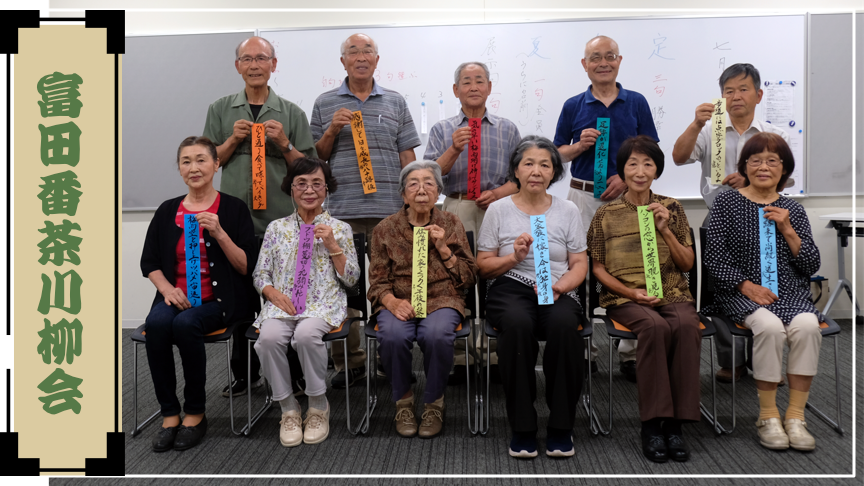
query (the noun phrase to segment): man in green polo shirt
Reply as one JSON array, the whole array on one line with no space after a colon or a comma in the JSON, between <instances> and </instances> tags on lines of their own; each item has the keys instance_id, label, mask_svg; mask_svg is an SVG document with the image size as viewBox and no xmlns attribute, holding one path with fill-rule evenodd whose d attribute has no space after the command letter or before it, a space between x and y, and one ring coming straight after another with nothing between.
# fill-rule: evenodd
<instances>
[{"instance_id":1,"label":"man in green polo shirt","mask_svg":"<svg viewBox=\"0 0 864 486\"><path fill-rule=\"evenodd\" d=\"M260 37L250 37L239 44L235 52L235 67L245 82L245 88L239 93L223 97L211 104L208 110L203 135L215 142L223 173L220 191L245 201L251 212L256 236L262 239L270 221L288 216L294 211L293 200L280 189L287 172L287 167L293 160L305 156L317 156L306 114L296 105L280 97L268 87L268 80L278 64L274 48L268 41ZM254 123L263 123L265 132L266 209L253 209L251 131ZM247 393L247 348L245 334L248 326L238 326L235 332L231 366L236 380L231 385L234 396ZM289 362L295 388L301 388L302 372L294 351L289 347ZM251 382L254 388L264 383L259 374L260 364L256 353L251 354ZM227 385L223 391L223 396L229 396ZM295 389L295 395L303 390Z\"/></svg>"}]
</instances>

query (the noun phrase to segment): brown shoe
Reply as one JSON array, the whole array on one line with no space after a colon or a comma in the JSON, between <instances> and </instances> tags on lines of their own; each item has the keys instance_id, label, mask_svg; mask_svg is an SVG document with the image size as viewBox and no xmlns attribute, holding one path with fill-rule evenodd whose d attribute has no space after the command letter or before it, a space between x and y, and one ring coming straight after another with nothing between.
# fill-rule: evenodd
<instances>
[{"instance_id":1,"label":"brown shoe","mask_svg":"<svg viewBox=\"0 0 864 486\"><path fill-rule=\"evenodd\" d=\"M727 383L732 383L732 375L733 377L732 369L728 368L722 368L716 372L716 378L718 382ZM736 382L741 380L740 379L747 374L746 365L742 365L735 368L734 378Z\"/></svg>"},{"instance_id":2,"label":"brown shoe","mask_svg":"<svg viewBox=\"0 0 864 486\"><path fill-rule=\"evenodd\" d=\"M420 438L428 439L439 435L443 427L443 414L444 406L443 397L432 403L425 404L423 413L421 417L421 422L419 430L419 434Z\"/></svg>"},{"instance_id":3,"label":"brown shoe","mask_svg":"<svg viewBox=\"0 0 864 486\"><path fill-rule=\"evenodd\" d=\"M414 412L414 407L413 396L409 398L397 401L396 406L397 410L395 420L397 433L404 437L412 437L417 434L418 428Z\"/></svg>"}]
</instances>

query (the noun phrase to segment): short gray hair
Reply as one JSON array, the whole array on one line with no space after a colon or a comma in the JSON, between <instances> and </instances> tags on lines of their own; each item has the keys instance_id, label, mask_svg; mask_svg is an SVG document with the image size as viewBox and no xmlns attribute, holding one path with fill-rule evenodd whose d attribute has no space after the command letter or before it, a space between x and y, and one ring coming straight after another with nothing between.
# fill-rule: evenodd
<instances>
[{"instance_id":1,"label":"short gray hair","mask_svg":"<svg viewBox=\"0 0 864 486\"><path fill-rule=\"evenodd\" d=\"M378 47L376 41L372 38L366 34L360 33L355 33L345 39L341 45L340 50L340 57L344 59L347 48L347 45L351 37L358 35L362 35L367 37L371 42L371 43L376 55L378 54Z\"/></svg>"},{"instance_id":2,"label":"short gray hair","mask_svg":"<svg viewBox=\"0 0 864 486\"><path fill-rule=\"evenodd\" d=\"M454 74L454 84L459 84L459 82L462 70L471 65L475 65L481 67L484 71L488 82L490 79L490 72L488 68L484 63L480 62L464 62L458 66Z\"/></svg>"},{"instance_id":3,"label":"short gray hair","mask_svg":"<svg viewBox=\"0 0 864 486\"><path fill-rule=\"evenodd\" d=\"M753 82L755 90L759 90L761 81L759 71L752 64L746 63L736 63L726 68L721 75L719 79L719 85L722 93L727 82L731 79L739 76L744 75L744 78L750 77Z\"/></svg>"},{"instance_id":4,"label":"short gray hair","mask_svg":"<svg viewBox=\"0 0 864 486\"><path fill-rule=\"evenodd\" d=\"M514 182L519 190L521 185L515 174L516 170L521 162L526 151L531 148L536 148L545 150L549 152L551 161L553 166L553 176L548 187L563 178L564 172L563 163L559 151L552 141L544 137L535 135L526 135L519 143L510 157L507 179Z\"/></svg>"},{"instance_id":5,"label":"short gray hair","mask_svg":"<svg viewBox=\"0 0 864 486\"><path fill-rule=\"evenodd\" d=\"M243 45L247 42L253 39L259 39L264 42L266 46L270 49L271 58L275 58L275 49L271 43L268 40L258 36L253 36L243 40L239 43L235 50L235 59L239 59L240 55L240 50Z\"/></svg>"},{"instance_id":6,"label":"short gray hair","mask_svg":"<svg viewBox=\"0 0 864 486\"><path fill-rule=\"evenodd\" d=\"M437 162L429 160L412 161L402 169L400 175L400 194L404 194L406 189L406 180L411 173L417 170L431 170L434 176L438 189L439 196L443 192L444 188L441 169Z\"/></svg>"}]
</instances>

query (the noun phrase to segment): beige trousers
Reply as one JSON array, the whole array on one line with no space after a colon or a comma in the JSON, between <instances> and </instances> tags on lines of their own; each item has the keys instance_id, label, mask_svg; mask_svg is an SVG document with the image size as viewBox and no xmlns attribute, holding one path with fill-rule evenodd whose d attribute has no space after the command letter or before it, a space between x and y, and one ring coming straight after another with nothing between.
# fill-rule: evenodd
<instances>
[{"instance_id":1,"label":"beige trousers","mask_svg":"<svg viewBox=\"0 0 864 486\"><path fill-rule=\"evenodd\" d=\"M743 325L753 332L753 354L752 358L754 379L771 383L780 383L784 343L788 343L787 374L809 376L816 376L822 337L816 314L804 313L797 315L786 327L776 315L764 308L760 308L744 318Z\"/></svg>"}]
</instances>

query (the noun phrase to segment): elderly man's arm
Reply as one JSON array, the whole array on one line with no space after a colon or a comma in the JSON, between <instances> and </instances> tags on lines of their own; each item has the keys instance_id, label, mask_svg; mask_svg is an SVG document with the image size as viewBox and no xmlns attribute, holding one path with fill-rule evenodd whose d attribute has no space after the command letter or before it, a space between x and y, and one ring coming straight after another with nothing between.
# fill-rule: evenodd
<instances>
[{"instance_id":1,"label":"elderly man's arm","mask_svg":"<svg viewBox=\"0 0 864 486\"><path fill-rule=\"evenodd\" d=\"M713 104L709 103L703 103L696 108L695 117L694 119L676 141L673 148L673 160L676 165L683 165L688 161L696 146L700 132L710 118L713 111Z\"/></svg>"},{"instance_id":2,"label":"elderly man's arm","mask_svg":"<svg viewBox=\"0 0 864 486\"><path fill-rule=\"evenodd\" d=\"M416 160L416 155L413 149L409 149L399 152L400 163L402 168L406 167L408 164Z\"/></svg>"},{"instance_id":3,"label":"elderly man's arm","mask_svg":"<svg viewBox=\"0 0 864 486\"><path fill-rule=\"evenodd\" d=\"M333 116L330 124L315 144L315 148L320 159L325 161L329 161L336 141L342 129L352 121L353 113L348 109L343 107L336 111ZM320 111L319 107L316 102L313 112L311 121L313 129L313 136L315 136L315 127L322 123Z\"/></svg>"}]
</instances>

